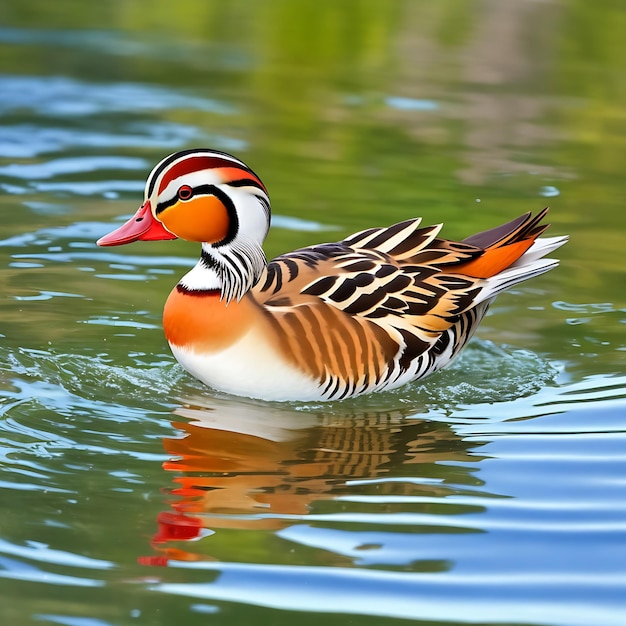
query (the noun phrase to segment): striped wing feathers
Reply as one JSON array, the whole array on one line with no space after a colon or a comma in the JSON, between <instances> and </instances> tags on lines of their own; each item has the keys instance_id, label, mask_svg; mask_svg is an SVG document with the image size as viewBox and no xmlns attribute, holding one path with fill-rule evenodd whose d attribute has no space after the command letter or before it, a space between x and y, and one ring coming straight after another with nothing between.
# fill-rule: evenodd
<instances>
[{"instance_id":1,"label":"striped wing feathers","mask_svg":"<svg viewBox=\"0 0 626 626\"><path fill-rule=\"evenodd\" d=\"M388 228L374 228L362 231L346 238L342 243L356 249L374 250L388 255L397 261L409 261L418 254L428 251L430 255L438 256L440 265L458 262L462 260L474 258L483 251L479 248L468 243L454 242L436 238L443 224L417 229L422 219L417 218L398 223ZM444 251L450 252L449 258L445 258Z\"/></svg>"},{"instance_id":2,"label":"striped wing feathers","mask_svg":"<svg viewBox=\"0 0 626 626\"><path fill-rule=\"evenodd\" d=\"M255 289L257 299L266 306L274 310L281 308L324 303L346 314L382 324L384 320L397 326L422 328L424 332L439 333L450 324L441 320L453 315L457 315L471 306L471 295L477 291L475 279L440 271L473 260L483 253L481 249L465 243L458 243L436 238L441 225L417 229L418 219L400 223L388 228L369 229L351 236L341 242L309 247L280 256L269 264L266 278Z\"/></svg>"},{"instance_id":3,"label":"striped wing feathers","mask_svg":"<svg viewBox=\"0 0 626 626\"><path fill-rule=\"evenodd\" d=\"M544 211L534 217L528 214L500 227L480 233L458 243L438 238L440 226L418 228L420 220L410 220L385 228L367 229L340 242L309 247L280 256L270 263L264 276L250 293L261 307L285 358L319 382L321 396L327 399L339 399L352 394L392 387L419 378L443 367L459 352L472 335L495 295L526 279L551 269L558 262L542 257L564 243L566 237L536 239L547 227L538 223L546 215Z\"/></svg>"},{"instance_id":4,"label":"striped wing feathers","mask_svg":"<svg viewBox=\"0 0 626 626\"><path fill-rule=\"evenodd\" d=\"M432 364L425 357L445 332L458 322L459 316L474 305L474 298L481 288L477 279L441 272L441 268L471 261L483 252L473 245L437 239L440 226L417 229L420 220L412 220L384 229L372 229L353 235L342 242L309 247L280 256L269 264L266 275L254 289L252 295L263 308L279 339L283 353L293 359L299 367L320 381L326 396L335 398L383 386L420 365L419 356L424 357L424 369Z\"/></svg>"}]
</instances>

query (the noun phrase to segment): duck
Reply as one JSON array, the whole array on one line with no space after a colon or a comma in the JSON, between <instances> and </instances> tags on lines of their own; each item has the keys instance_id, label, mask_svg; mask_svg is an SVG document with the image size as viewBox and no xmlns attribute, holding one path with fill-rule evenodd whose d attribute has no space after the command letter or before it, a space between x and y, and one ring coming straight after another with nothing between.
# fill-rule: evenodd
<instances>
[{"instance_id":1,"label":"duck","mask_svg":"<svg viewBox=\"0 0 626 626\"><path fill-rule=\"evenodd\" d=\"M518 284L555 268L560 261L544 257L566 242L568 236L540 237L550 225L543 223L547 208L534 215L530 213L457 242L439 237L442 224L420 227L421 218L413 218L388 226L368 228L336 242L316 244L289 252L267 262L262 246L271 224L270 194L258 175L239 158L217 150L199 148L179 151L162 159L151 171L146 182L143 204L126 223L96 241L99 246L114 246L139 241L183 239L201 244L200 258L169 294L163 312L163 329L174 357L185 370L215 391L268 401L335 401L392 389L429 376L450 364L469 341L496 296Z\"/></svg>"}]
</instances>

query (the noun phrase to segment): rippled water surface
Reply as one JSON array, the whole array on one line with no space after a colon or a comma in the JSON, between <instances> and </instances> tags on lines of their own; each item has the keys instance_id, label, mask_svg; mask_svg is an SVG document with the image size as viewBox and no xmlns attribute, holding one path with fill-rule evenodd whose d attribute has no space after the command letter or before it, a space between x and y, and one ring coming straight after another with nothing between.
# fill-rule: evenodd
<instances>
[{"instance_id":1,"label":"rippled water surface","mask_svg":"<svg viewBox=\"0 0 626 626\"><path fill-rule=\"evenodd\" d=\"M624 11L616 4L572 0L435 3L423 1L366 2L163 2L93 3L8 0L0 11L0 307L0 623L15 625L113 626L167 624L387 624L403 621L426 625L623 626L626 622L626 303L624 288L625 123ZM551 203L552 233L572 235L560 253L561 267L499 298L474 340L453 367L422 383L355 400L324 404L273 404L229 397L206 388L178 368L161 333L161 309L168 292L199 254L196 245L171 241L100 250L93 242L136 210L152 165L174 150L203 145L234 152L256 169L270 188L275 213L267 256L314 242L334 240L358 229L422 215L426 223L444 222L446 236L462 237Z\"/></svg>"}]
</instances>

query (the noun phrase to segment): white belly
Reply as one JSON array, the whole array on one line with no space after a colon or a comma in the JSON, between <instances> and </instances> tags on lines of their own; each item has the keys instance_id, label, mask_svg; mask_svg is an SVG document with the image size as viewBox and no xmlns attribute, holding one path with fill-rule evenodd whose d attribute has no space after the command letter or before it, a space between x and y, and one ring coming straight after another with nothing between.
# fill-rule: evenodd
<instances>
[{"instance_id":1,"label":"white belly","mask_svg":"<svg viewBox=\"0 0 626 626\"><path fill-rule=\"evenodd\" d=\"M236 343L221 352L207 353L200 353L171 344L172 353L184 369L207 385L215 389L236 395L275 401L302 400L306 401L322 399L319 382L299 371L284 359L260 333L252 331Z\"/></svg>"}]
</instances>

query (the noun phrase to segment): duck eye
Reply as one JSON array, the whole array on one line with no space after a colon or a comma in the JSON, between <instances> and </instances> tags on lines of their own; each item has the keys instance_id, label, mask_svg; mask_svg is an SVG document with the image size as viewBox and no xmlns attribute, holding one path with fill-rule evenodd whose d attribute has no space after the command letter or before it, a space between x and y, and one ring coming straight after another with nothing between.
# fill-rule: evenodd
<instances>
[{"instance_id":1,"label":"duck eye","mask_svg":"<svg viewBox=\"0 0 626 626\"><path fill-rule=\"evenodd\" d=\"M179 199L183 201L188 200L192 197L193 193L193 188L188 185L182 185L178 190L177 195Z\"/></svg>"}]
</instances>

